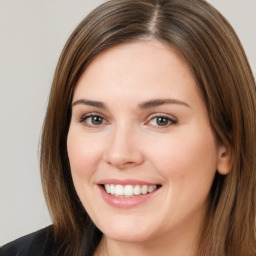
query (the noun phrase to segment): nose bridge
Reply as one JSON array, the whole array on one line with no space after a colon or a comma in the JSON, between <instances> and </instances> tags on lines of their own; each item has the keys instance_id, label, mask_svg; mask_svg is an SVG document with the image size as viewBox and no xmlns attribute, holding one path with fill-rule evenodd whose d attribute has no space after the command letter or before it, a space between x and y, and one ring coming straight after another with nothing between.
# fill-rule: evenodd
<instances>
[{"instance_id":1,"label":"nose bridge","mask_svg":"<svg viewBox=\"0 0 256 256\"><path fill-rule=\"evenodd\" d=\"M140 164L143 160L143 156L138 144L136 130L132 125L126 124L128 122L124 121L115 125L112 131L109 139L109 143L105 153L105 159L107 163L112 165L119 169L122 169Z\"/></svg>"}]
</instances>

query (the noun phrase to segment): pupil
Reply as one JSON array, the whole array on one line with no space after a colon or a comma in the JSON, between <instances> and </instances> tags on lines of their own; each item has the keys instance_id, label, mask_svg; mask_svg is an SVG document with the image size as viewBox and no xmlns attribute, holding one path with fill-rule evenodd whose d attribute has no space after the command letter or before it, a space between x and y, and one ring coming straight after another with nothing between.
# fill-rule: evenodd
<instances>
[{"instance_id":1,"label":"pupil","mask_svg":"<svg viewBox=\"0 0 256 256\"><path fill-rule=\"evenodd\" d=\"M164 117L158 117L157 119L157 123L159 126L163 126L168 124L168 119Z\"/></svg>"},{"instance_id":2,"label":"pupil","mask_svg":"<svg viewBox=\"0 0 256 256\"><path fill-rule=\"evenodd\" d=\"M94 116L93 118L92 116L92 123L93 125L97 125L102 124L102 118L98 116Z\"/></svg>"}]
</instances>

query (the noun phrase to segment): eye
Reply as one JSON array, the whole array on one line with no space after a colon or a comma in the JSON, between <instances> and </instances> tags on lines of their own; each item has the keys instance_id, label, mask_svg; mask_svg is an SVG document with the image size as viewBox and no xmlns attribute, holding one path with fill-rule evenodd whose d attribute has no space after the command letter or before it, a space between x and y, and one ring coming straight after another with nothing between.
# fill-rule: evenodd
<instances>
[{"instance_id":1,"label":"eye","mask_svg":"<svg viewBox=\"0 0 256 256\"><path fill-rule=\"evenodd\" d=\"M86 126L93 127L101 126L107 123L107 122L102 116L95 114L90 114L83 116L80 120L80 122L83 122Z\"/></svg>"},{"instance_id":2,"label":"eye","mask_svg":"<svg viewBox=\"0 0 256 256\"><path fill-rule=\"evenodd\" d=\"M178 123L176 122L178 121L174 120L168 116L162 115L158 115L160 116L156 116L152 118L147 122L150 126L161 127L168 127L170 125Z\"/></svg>"}]
</instances>

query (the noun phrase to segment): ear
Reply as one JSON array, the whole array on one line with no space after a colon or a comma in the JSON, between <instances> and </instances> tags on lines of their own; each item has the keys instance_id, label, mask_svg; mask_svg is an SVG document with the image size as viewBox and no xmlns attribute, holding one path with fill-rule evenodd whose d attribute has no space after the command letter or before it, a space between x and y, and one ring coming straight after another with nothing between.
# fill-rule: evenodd
<instances>
[{"instance_id":1,"label":"ear","mask_svg":"<svg viewBox=\"0 0 256 256\"><path fill-rule=\"evenodd\" d=\"M231 152L230 148L224 145L220 145L219 147L218 154L217 169L218 173L222 175L226 175L230 172L232 165Z\"/></svg>"}]
</instances>

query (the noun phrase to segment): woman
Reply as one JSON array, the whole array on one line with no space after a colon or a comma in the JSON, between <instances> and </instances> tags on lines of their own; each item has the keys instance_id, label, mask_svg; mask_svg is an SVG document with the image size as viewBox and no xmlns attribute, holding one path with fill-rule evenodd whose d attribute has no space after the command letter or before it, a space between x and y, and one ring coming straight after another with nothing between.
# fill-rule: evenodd
<instances>
[{"instance_id":1,"label":"woman","mask_svg":"<svg viewBox=\"0 0 256 256\"><path fill-rule=\"evenodd\" d=\"M41 140L41 173L44 192L52 219L53 225L1 248L2 255L50 255L167 255L250 256L256 254L255 231L255 172L256 158L255 117L256 101L255 82L245 54L237 36L227 21L211 6L203 0L169 0L164 1L142 0L112 0L98 7L83 20L70 37L61 55L54 77Z\"/></svg>"}]
</instances>

